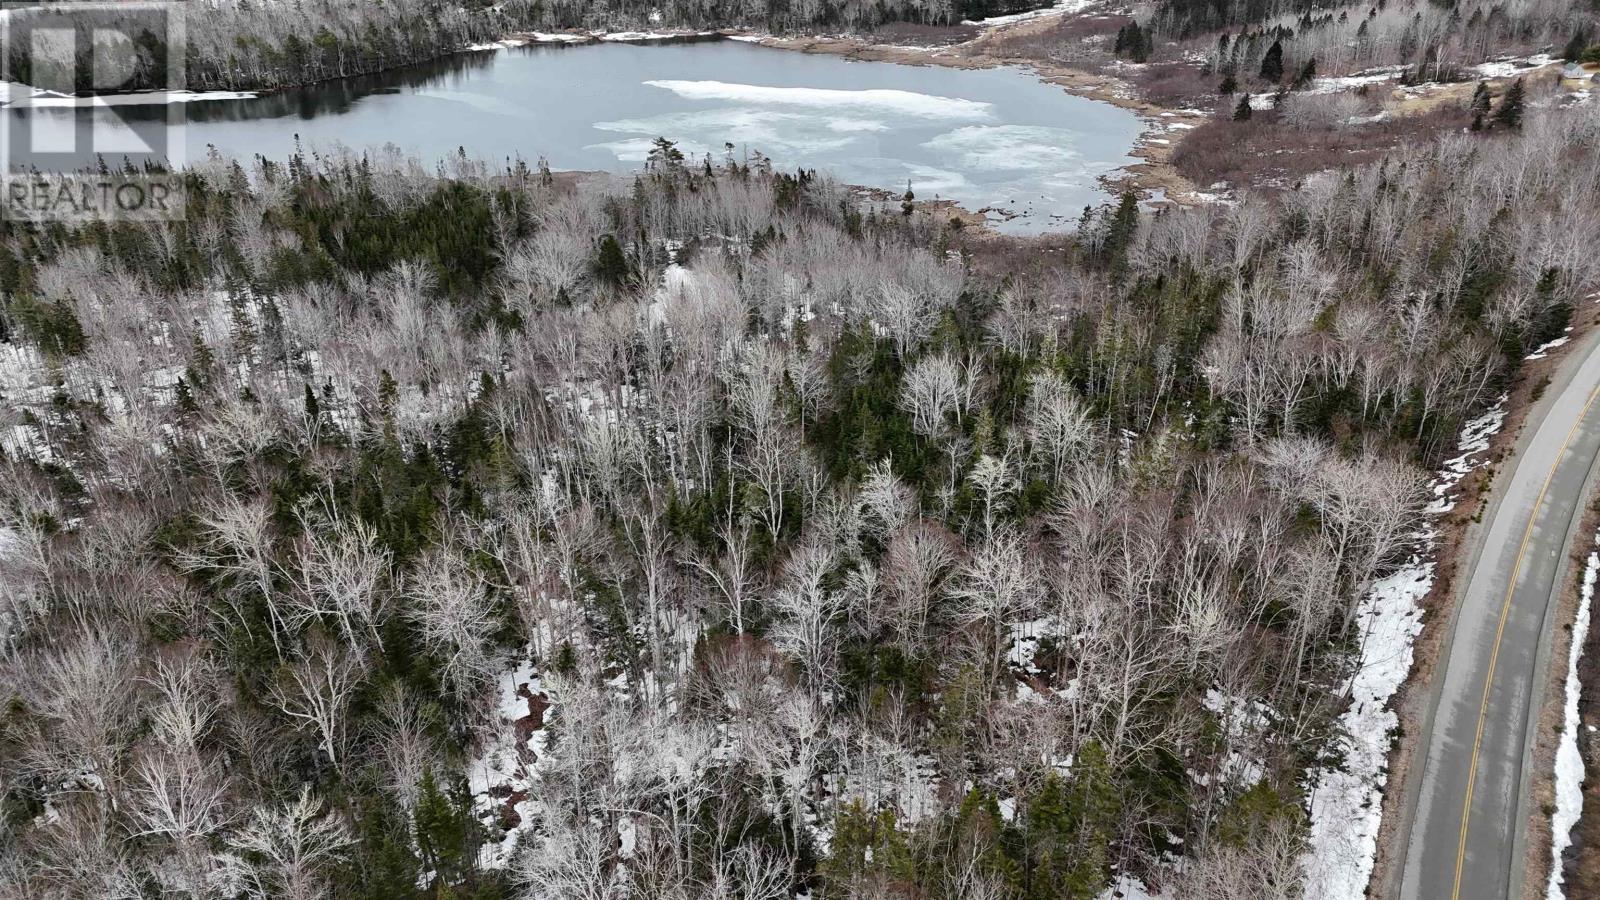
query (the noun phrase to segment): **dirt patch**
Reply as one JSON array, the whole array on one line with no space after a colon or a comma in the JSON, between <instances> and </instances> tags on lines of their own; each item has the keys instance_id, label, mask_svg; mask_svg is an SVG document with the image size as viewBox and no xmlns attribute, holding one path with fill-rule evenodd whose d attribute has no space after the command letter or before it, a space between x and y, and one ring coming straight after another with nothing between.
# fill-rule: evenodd
<instances>
[{"instance_id":1,"label":"dirt patch","mask_svg":"<svg viewBox=\"0 0 1600 900\"><path fill-rule=\"evenodd\" d=\"M1356 166L1375 161L1404 144L1427 140L1444 129L1461 127L1464 123L1460 109L1439 107L1431 113L1392 117L1370 123L1297 129L1276 109L1256 111L1249 120L1235 121L1230 116L1213 118L1191 131L1170 156L1178 173L1193 183L1267 184L1286 187L1313 173Z\"/></svg>"},{"instance_id":2,"label":"dirt patch","mask_svg":"<svg viewBox=\"0 0 1600 900\"><path fill-rule=\"evenodd\" d=\"M528 704L528 714L514 721L514 729L518 746L524 749L525 755L531 755L531 751L525 750L531 737L545 726L545 715L551 704L548 697L544 692L532 693L528 685L524 684L518 687L516 695Z\"/></svg>"},{"instance_id":3,"label":"dirt patch","mask_svg":"<svg viewBox=\"0 0 1600 900\"><path fill-rule=\"evenodd\" d=\"M964 25L946 26L926 25L900 22L880 25L870 34L875 43L933 47L949 46L969 41L977 37L982 31L977 27Z\"/></svg>"}]
</instances>

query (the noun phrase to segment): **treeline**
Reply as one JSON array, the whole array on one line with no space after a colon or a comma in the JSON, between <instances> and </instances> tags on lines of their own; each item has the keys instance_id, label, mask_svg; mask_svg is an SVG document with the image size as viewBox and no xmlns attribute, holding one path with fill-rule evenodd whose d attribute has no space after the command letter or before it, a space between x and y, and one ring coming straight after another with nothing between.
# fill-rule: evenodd
<instances>
[{"instance_id":1,"label":"treeline","mask_svg":"<svg viewBox=\"0 0 1600 900\"><path fill-rule=\"evenodd\" d=\"M524 30L754 27L779 30L825 27L868 28L890 21L948 24L1049 5L1032 0L900 0L834 3L823 0L774 0L764 3L619 0L584 2L517 0L493 4L476 0L310 0L295 3L210 0L203 5L181 7L186 87L196 90L269 90L376 72L424 62ZM168 89L166 21L143 9L124 13L106 7L16 10L3 62L5 79L58 90L111 92ZM56 59L34 59L33 29L75 29L79 46L89 47L100 33L102 52L128 53L135 61L114 84L97 84L87 53L76 59L71 71L54 71ZM113 47L102 38L109 31L131 36Z\"/></svg>"},{"instance_id":2,"label":"treeline","mask_svg":"<svg viewBox=\"0 0 1600 900\"><path fill-rule=\"evenodd\" d=\"M1324 759L1359 630L1355 607L1374 579L1403 562L1426 499L1423 472L1450 449L1462 420L1494 400L1515 365L1597 287L1600 113L1534 115L1520 135L1456 136L1374 166L1229 208L1143 214L1132 197L1089 215L1063 253L997 260L937 214L859 204L825 177L769 171L760 160L687 160L663 142L637 180L564 180L538 169L327 156L245 166L215 158L191 173L186 222L0 228L6 467L0 499L0 897L785 897L1096 898L1115 877L1136 876L1186 898L1295 895L1304 827L1302 773Z\"/></svg>"},{"instance_id":3,"label":"treeline","mask_svg":"<svg viewBox=\"0 0 1600 900\"><path fill-rule=\"evenodd\" d=\"M432 59L461 49L472 42L497 38L527 23L532 6L519 0L493 7L450 0L396 0L380 4L322 0L291 4L220 0L202 5L174 7L182 26L170 31L166 19L147 10L45 8L15 11L11 25L16 39L7 43L5 78L52 89L103 92L171 89L166 65L169 35L180 34L183 41L185 87L192 89L271 89L378 71ZM53 61L33 58L34 42L26 37L34 30L75 29L79 47L97 46L100 55L134 52L140 63L126 70L109 67L120 75L115 84L97 84L90 54L78 54L76 73L52 72ZM130 39L107 41L105 34L127 34Z\"/></svg>"},{"instance_id":4,"label":"treeline","mask_svg":"<svg viewBox=\"0 0 1600 900\"><path fill-rule=\"evenodd\" d=\"M822 27L869 28L888 22L910 22L933 25L943 25L1050 7L1050 0L668 0L659 4L650 0L600 0L586 3L579 0L554 0L547 5L546 18L552 25L592 28L614 28L625 24L655 21L705 28L741 26L783 30Z\"/></svg>"},{"instance_id":5,"label":"treeline","mask_svg":"<svg viewBox=\"0 0 1600 900\"><path fill-rule=\"evenodd\" d=\"M1455 81L1470 77L1464 69L1503 54L1530 54L1546 47L1573 48L1573 58L1587 46L1588 35L1600 34L1600 11L1583 2L1548 0L1515 4L1445 4L1392 1L1310 9L1273 3L1216 4L1173 0L1158 7L1150 26L1162 37L1204 52L1213 71L1254 72L1274 43L1283 47L1291 74L1312 59L1322 75L1343 75L1384 66L1407 66L1412 81Z\"/></svg>"}]
</instances>

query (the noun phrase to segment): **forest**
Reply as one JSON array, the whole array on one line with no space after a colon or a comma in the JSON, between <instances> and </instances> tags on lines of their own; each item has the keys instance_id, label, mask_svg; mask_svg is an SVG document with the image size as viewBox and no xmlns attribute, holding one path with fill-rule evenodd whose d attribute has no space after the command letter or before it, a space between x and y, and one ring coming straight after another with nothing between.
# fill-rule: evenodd
<instances>
[{"instance_id":1,"label":"forest","mask_svg":"<svg viewBox=\"0 0 1600 900\"><path fill-rule=\"evenodd\" d=\"M1125 877L1191 900L1297 897L1302 887L1306 771L1332 759L1367 588L1407 560L1428 500L1427 474L1454 450L1462 424L1497 401L1529 350L1557 336L1600 283L1600 106L1530 111L1518 129L1464 130L1232 205L1151 211L1124 194L1050 249L986 239L933 208L867 201L820 173L772 171L760 158L686 159L664 140L636 178L558 175L541 165L488 166L462 156L432 168L386 153L204 162L189 171L185 221L0 227L5 470L0 502L0 898L193 898L1094 898Z\"/></svg>"},{"instance_id":2,"label":"forest","mask_svg":"<svg viewBox=\"0 0 1600 900\"><path fill-rule=\"evenodd\" d=\"M528 31L626 31L636 29L750 29L784 33L868 32L892 22L939 27L1051 5L1037 0L551 0L509 0L495 5L473 0L387 0L383 3L313 0L290 4L235 0L209 0L203 15L190 10L182 16L185 82L193 90L270 90L389 70L446 56L469 46ZM1131 57L1134 62L1203 59L1205 73L1253 79L1275 45L1287 67L1278 77L1261 79L1272 89L1295 81L1306 68L1323 75L1345 75L1387 66L1407 67L1413 80L1445 82L1467 80L1467 68L1509 51L1559 50L1564 58L1577 59L1591 47L1600 59L1600 9L1588 0L1518 0L1512 3L1439 3L1428 0L1400 0L1310 8L1298 3L1165 0L1148 8L1108 10L1127 15L1143 39ZM28 10L12 22L19 35L33 28L74 28L85 42L107 25L135 35L133 77L118 90L164 89L168 48L145 12ZM58 73L32 58L31 41L11 40L0 66L4 79L62 90L90 90L88 72ZM1071 37L1023 52L1028 56L1076 58L1094 49Z\"/></svg>"},{"instance_id":3,"label":"forest","mask_svg":"<svg viewBox=\"0 0 1600 900\"><path fill-rule=\"evenodd\" d=\"M1162 0L1144 24L1154 46L1143 54L1202 59L1204 73L1222 75L1225 85L1256 86L1280 94L1306 86L1317 76L1365 76L1374 80L1399 73L1402 86L1473 81L1477 76L1473 68L1481 64L1535 54L1572 61L1600 59L1600 5L1588 0L1522 0L1512 3L1385 2L1314 7L1267 2L1222 3Z\"/></svg>"},{"instance_id":4,"label":"forest","mask_svg":"<svg viewBox=\"0 0 1600 900\"><path fill-rule=\"evenodd\" d=\"M207 0L203 9L180 5L185 85L192 90L271 90L388 70L443 57L476 43L498 40L511 33L533 29L615 31L643 28L869 29L885 22L948 24L1050 5L1032 0L746 0L651 2L640 0L513 0L492 4L478 0L387 0L381 3L353 3L346 0L306 0L290 4L252 0ZM22 9L9 26L17 32L0 61L0 78L53 89L88 91L93 87L89 72L54 72L33 57L34 43L21 37L32 29L70 29L85 46L97 40L97 28L136 35L130 51L139 60L128 83L113 86L118 90L152 90L172 88L166 76L168 28L153 22L148 10Z\"/></svg>"}]
</instances>

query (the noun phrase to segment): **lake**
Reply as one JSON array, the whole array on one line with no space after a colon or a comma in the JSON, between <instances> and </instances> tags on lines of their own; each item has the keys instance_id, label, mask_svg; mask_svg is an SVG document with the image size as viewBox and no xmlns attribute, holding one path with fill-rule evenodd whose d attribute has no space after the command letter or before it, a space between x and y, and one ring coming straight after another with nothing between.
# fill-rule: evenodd
<instances>
[{"instance_id":1,"label":"lake","mask_svg":"<svg viewBox=\"0 0 1600 900\"><path fill-rule=\"evenodd\" d=\"M1019 215L1003 227L1014 232L1069 227L1086 205L1107 199L1096 178L1133 161L1128 152L1142 127L1137 115L1118 107L1068 94L1019 68L972 70L866 62L766 48L733 40L658 46L607 44L576 46L542 45L475 51L420 66L255 98L189 102L186 138L190 160L201 159L211 144L228 156L286 158L299 140L306 149L394 145L431 162L464 148L469 156L496 162L519 156L531 165L542 156L556 169L637 172L656 137L672 139L695 165L709 153L715 162L757 150L782 169L818 168L848 183L899 191L910 185L920 199L947 198L969 209L1000 208ZM165 113L158 106L108 108L9 110L7 116L51 116L58 128L115 122L115 116L150 125Z\"/></svg>"}]
</instances>

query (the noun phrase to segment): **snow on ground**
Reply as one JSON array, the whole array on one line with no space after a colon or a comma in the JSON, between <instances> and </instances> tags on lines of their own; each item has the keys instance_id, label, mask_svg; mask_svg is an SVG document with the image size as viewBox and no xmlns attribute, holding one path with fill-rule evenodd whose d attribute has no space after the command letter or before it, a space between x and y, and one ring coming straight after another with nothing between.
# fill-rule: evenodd
<instances>
[{"instance_id":1,"label":"snow on ground","mask_svg":"<svg viewBox=\"0 0 1600 900\"><path fill-rule=\"evenodd\" d=\"M1213 688L1208 690L1203 702L1206 708L1217 716L1230 751L1223 761L1218 775L1223 785L1243 789L1249 788L1261 779L1264 769L1263 759L1234 748L1262 747L1261 738L1273 716L1272 710L1260 701L1242 696L1226 694ZM1195 778L1203 784L1210 783L1210 773L1199 773Z\"/></svg>"},{"instance_id":2,"label":"snow on ground","mask_svg":"<svg viewBox=\"0 0 1600 900\"><path fill-rule=\"evenodd\" d=\"M1363 637L1357 668L1345 687L1352 701L1340 719L1339 764L1310 771L1308 851L1301 860L1306 879L1306 900L1364 900L1374 864L1389 752L1399 717L1387 706L1411 670L1414 640L1422 628L1421 603L1434 582L1436 527L1427 523L1416 537L1417 550L1405 567L1375 583L1356 609ZM1504 397L1492 410L1465 425L1458 445L1459 455L1447 462L1431 483L1434 499L1426 512L1434 518L1452 508L1457 498L1453 491L1467 473L1486 462L1489 439L1504 424Z\"/></svg>"},{"instance_id":3,"label":"snow on ground","mask_svg":"<svg viewBox=\"0 0 1600 900\"><path fill-rule=\"evenodd\" d=\"M5 573L10 567L13 561L20 561L26 552L22 537L15 528L0 523L0 573ZM9 649L12 638L12 629L13 623L12 610L0 605L0 652Z\"/></svg>"},{"instance_id":4,"label":"snow on ground","mask_svg":"<svg viewBox=\"0 0 1600 900\"><path fill-rule=\"evenodd\" d=\"M1142 881L1131 875L1123 874L1118 876L1106 890L1100 894L1097 900L1172 900L1166 892L1154 892L1147 888Z\"/></svg>"},{"instance_id":5,"label":"snow on ground","mask_svg":"<svg viewBox=\"0 0 1600 900\"><path fill-rule=\"evenodd\" d=\"M1299 92L1305 94L1317 94L1336 93L1395 80L1408 68L1404 66L1392 66L1366 70L1349 76L1321 77L1314 79L1310 86Z\"/></svg>"},{"instance_id":6,"label":"snow on ground","mask_svg":"<svg viewBox=\"0 0 1600 900\"><path fill-rule=\"evenodd\" d=\"M468 765L467 774L475 812L490 836L500 834L501 824L511 824L498 839L487 839L480 850L480 864L487 869L504 869L509 865L523 831L521 827L533 819L534 801L527 799L535 776L534 765L544 752L548 736L543 727L544 709L534 713L531 708L545 702L542 698L543 689L532 662L525 659L517 668L503 676L500 686L498 729L477 758Z\"/></svg>"},{"instance_id":7,"label":"snow on ground","mask_svg":"<svg viewBox=\"0 0 1600 900\"><path fill-rule=\"evenodd\" d=\"M665 41L681 39L688 37L709 37L719 34L714 31L700 31L696 32L631 32L595 33L601 42L644 42Z\"/></svg>"},{"instance_id":8,"label":"snow on ground","mask_svg":"<svg viewBox=\"0 0 1600 900\"><path fill-rule=\"evenodd\" d=\"M1542 344L1529 355L1524 358L1527 360L1536 360L1544 358L1548 355L1548 351L1562 346L1569 342L1569 338L1565 335ZM1571 332L1570 325L1565 331Z\"/></svg>"},{"instance_id":9,"label":"snow on ground","mask_svg":"<svg viewBox=\"0 0 1600 900\"><path fill-rule=\"evenodd\" d=\"M689 38L707 38L719 35L717 31L647 31L608 32L598 30L584 33L558 32L528 32L496 41L468 45L465 49L469 51L486 51L525 46L531 44L590 44L598 42L615 43L645 43L678 40ZM747 37L736 37L735 40L752 40Z\"/></svg>"},{"instance_id":10,"label":"snow on ground","mask_svg":"<svg viewBox=\"0 0 1600 900\"><path fill-rule=\"evenodd\" d=\"M19 82L0 82L0 105L15 107L47 108L134 106L144 106L217 100L253 99L258 96L256 92L226 91L153 91L91 96L79 96L41 89Z\"/></svg>"},{"instance_id":11,"label":"snow on ground","mask_svg":"<svg viewBox=\"0 0 1600 900\"><path fill-rule=\"evenodd\" d=\"M529 43L540 42L532 38L507 38L498 41L468 45L465 49L470 52L489 51L524 46ZM552 34L548 37L569 37L564 35L556 36ZM580 41L584 39L580 38L576 39Z\"/></svg>"},{"instance_id":12,"label":"snow on ground","mask_svg":"<svg viewBox=\"0 0 1600 900\"><path fill-rule=\"evenodd\" d=\"M668 241L666 247L669 261L661 276L661 280L646 309L646 318L651 325L663 325L667 321L669 308L674 304L681 302L693 283L693 274L679 262L679 255L683 247L682 242Z\"/></svg>"},{"instance_id":13,"label":"snow on ground","mask_svg":"<svg viewBox=\"0 0 1600 900\"><path fill-rule=\"evenodd\" d=\"M1563 701L1563 721L1555 759L1555 808L1552 814L1552 860L1546 895L1549 900L1565 900L1563 856L1572 843L1571 832L1581 816L1583 803L1584 761L1577 742L1580 725L1579 706L1581 687L1578 671L1590 624L1592 603L1597 580L1600 576L1600 552L1590 551L1583 575L1579 606L1573 626ZM1596 543L1600 546L1600 535L1596 535Z\"/></svg>"},{"instance_id":14,"label":"snow on ground","mask_svg":"<svg viewBox=\"0 0 1600 900\"><path fill-rule=\"evenodd\" d=\"M1151 890L1140 881L1129 874L1118 874L1117 878L1093 900L1174 900L1173 895L1166 894L1165 890Z\"/></svg>"},{"instance_id":15,"label":"snow on ground","mask_svg":"<svg viewBox=\"0 0 1600 900\"><path fill-rule=\"evenodd\" d=\"M1555 61L1550 55L1541 53L1527 58L1512 58L1496 60L1471 67L1467 70L1482 78L1504 78L1527 73L1536 68L1548 65Z\"/></svg>"},{"instance_id":16,"label":"snow on ground","mask_svg":"<svg viewBox=\"0 0 1600 900\"><path fill-rule=\"evenodd\" d=\"M586 43L592 39L586 35L563 33L554 33L532 32L528 36L532 43L554 43L559 44Z\"/></svg>"},{"instance_id":17,"label":"snow on ground","mask_svg":"<svg viewBox=\"0 0 1600 900\"><path fill-rule=\"evenodd\" d=\"M992 17L980 20L963 20L962 25L989 28L1008 25L1039 18L1079 12L1094 4L1095 0L1059 0L1054 6L1043 9Z\"/></svg>"}]
</instances>

